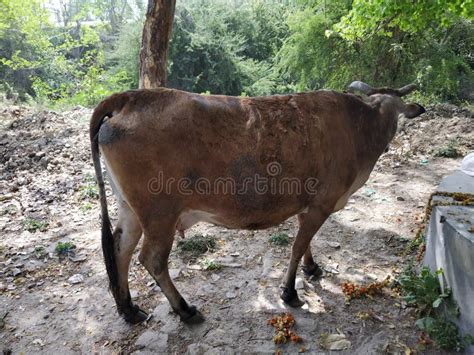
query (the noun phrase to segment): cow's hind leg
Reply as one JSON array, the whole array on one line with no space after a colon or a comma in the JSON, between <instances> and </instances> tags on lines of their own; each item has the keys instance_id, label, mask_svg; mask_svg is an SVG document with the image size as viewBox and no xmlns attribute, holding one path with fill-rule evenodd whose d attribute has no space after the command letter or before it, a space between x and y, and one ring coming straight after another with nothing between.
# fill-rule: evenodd
<instances>
[{"instance_id":1,"label":"cow's hind leg","mask_svg":"<svg viewBox=\"0 0 474 355\"><path fill-rule=\"evenodd\" d=\"M304 303L298 297L295 287L295 279L298 265L302 257L307 251L310 245L311 240L327 218L330 215L319 209L312 209L307 213L298 215L299 222L300 226L292 248L292 252L285 278L285 285L281 297L285 303L293 307L301 307Z\"/></svg>"},{"instance_id":2,"label":"cow's hind leg","mask_svg":"<svg viewBox=\"0 0 474 355\"><path fill-rule=\"evenodd\" d=\"M311 251L311 245L309 245L303 257L303 264L302 269L306 277L311 278L317 279L321 277L323 273L323 271L319 265L314 261Z\"/></svg>"},{"instance_id":3,"label":"cow's hind leg","mask_svg":"<svg viewBox=\"0 0 474 355\"><path fill-rule=\"evenodd\" d=\"M144 227L144 232L145 236L142 248L139 256L139 260L153 277L167 298L172 308L180 317L182 321L192 324L202 322L204 319L202 315L194 306L190 306L183 298L174 285L170 277L168 269L168 259L173 243L177 218L165 217L161 217Z\"/></svg>"},{"instance_id":4,"label":"cow's hind leg","mask_svg":"<svg viewBox=\"0 0 474 355\"><path fill-rule=\"evenodd\" d=\"M142 228L135 214L130 208L126 202L122 201L119 208L119 218L113 233L115 258L117 270L117 278L118 286L112 289L117 305L118 312L123 316L125 320L131 323L139 323L147 318L147 314L139 309L137 306L132 303L129 288L128 277L130 261L134 250L142 234Z\"/></svg>"}]
</instances>

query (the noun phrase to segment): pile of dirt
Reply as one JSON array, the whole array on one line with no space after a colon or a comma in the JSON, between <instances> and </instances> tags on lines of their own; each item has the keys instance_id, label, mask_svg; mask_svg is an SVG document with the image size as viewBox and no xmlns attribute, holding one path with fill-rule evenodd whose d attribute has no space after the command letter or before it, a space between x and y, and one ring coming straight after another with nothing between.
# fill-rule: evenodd
<instances>
[{"instance_id":1,"label":"pile of dirt","mask_svg":"<svg viewBox=\"0 0 474 355\"><path fill-rule=\"evenodd\" d=\"M394 140L393 144L395 148L399 147L404 153L408 153L412 156L433 156L438 154L440 150L451 145L458 150L459 156L465 156L469 152L474 150L474 113L466 108L462 108L449 104L436 104L427 106L426 113L419 117L414 119L404 119L400 122L398 133Z\"/></svg>"}]
</instances>

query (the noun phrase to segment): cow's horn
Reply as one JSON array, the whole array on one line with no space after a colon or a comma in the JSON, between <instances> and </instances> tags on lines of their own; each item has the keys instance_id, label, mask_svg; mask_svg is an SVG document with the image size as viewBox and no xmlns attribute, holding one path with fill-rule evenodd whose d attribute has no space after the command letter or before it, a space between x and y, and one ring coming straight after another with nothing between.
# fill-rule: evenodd
<instances>
[{"instance_id":1,"label":"cow's horn","mask_svg":"<svg viewBox=\"0 0 474 355\"><path fill-rule=\"evenodd\" d=\"M401 88L397 90L399 94L400 97L402 97L412 92L417 89L417 85L413 84L409 84L409 85L404 86Z\"/></svg>"},{"instance_id":2,"label":"cow's horn","mask_svg":"<svg viewBox=\"0 0 474 355\"><path fill-rule=\"evenodd\" d=\"M360 81L354 81L348 86L347 90L350 92L359 91L367 95L371 95L374 91L374 89L370 86L367 84Z\"/></svg>"}]
</instances>

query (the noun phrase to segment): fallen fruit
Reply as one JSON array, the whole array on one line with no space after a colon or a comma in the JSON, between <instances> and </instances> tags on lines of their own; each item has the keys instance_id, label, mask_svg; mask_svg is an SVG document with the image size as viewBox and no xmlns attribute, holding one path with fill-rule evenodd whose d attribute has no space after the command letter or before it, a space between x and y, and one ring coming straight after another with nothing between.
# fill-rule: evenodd
<instances>
[{"instance_id":1,"label":"fallen fruit","mask_svg":"<svg viewBox=\"0 0 474 355\"><path fill-rule=\"evenodd\" d=\"M294 343L300 343L303 339L294 332L289 329L295 324L294 316L290 313L283 313L270 319L267 323L275 328L275 334L273 340L275 344L284 344L290 341Z\"/></svg>"},{"instance_id":2,"label":"fallen fruit","mask_svg":"<svg viewBox=\"0 0 474 355\"><path fill-rule=\"evenodd\" d=\"M371 297L377 294L380 294L382 289L390 284L390 276L388 276L381 282L374 282L365 286L358 285L350 282L343 283L341 287L346 299L346 301L350 301L351 299L364 297L367 296Z\"/></svg>"}]
</instances>

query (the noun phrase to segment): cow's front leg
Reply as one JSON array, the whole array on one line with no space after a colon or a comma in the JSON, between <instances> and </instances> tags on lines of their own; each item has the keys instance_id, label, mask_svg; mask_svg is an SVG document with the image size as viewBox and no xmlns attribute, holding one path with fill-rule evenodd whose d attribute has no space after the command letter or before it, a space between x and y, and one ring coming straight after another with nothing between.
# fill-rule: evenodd
<instances>
[{"instance_id":1,"label":"cow's front leg","mask_svg":"<svg viewBox=\"0 0 474 355\"><path fill-rule=\"evenodd\" d=\"M199 323L205 320L202 315L194 306L187 303L176 288L170 277L168 269L168 259L173 243L176 223L176 219L172 217L163 217L155 220L144 227L144 232L145 236L139 257L140 261L155 280L157 284L162 290L174 311L180 316L181 320L189 324Z\"/></svg>"},{"instance_id":2,"label":"cow's front leg","mask_svg":"<svg viewBox=\"0 0 474 355\"><path fill-rule=\"evenodd\" d=\"M311 245L309 245L303 257L303 264L302 269L304 273L307 278L312 279L310 278L316 279L320 278L323 274L323 270L321 268L314 260L311 251Z\"/></svg>"},{"instance_id":3,"label":"cow's front leg","mask_svg":"<svg viewBox=\"0 0 474 355\"><path fill-rule=\"evenodd\" d=\"M325 213L320 209L314 208L307 213L298 215L299 222L300 226L292 248L292 252L285 278L285 285L281 297L285 303L293 307L301 307L304 303L298 297L295 287L295 279L298 265L302 257L308 249L312 238L317 232L329 215L329 213Z\"/></svg>"}]
</instances>

